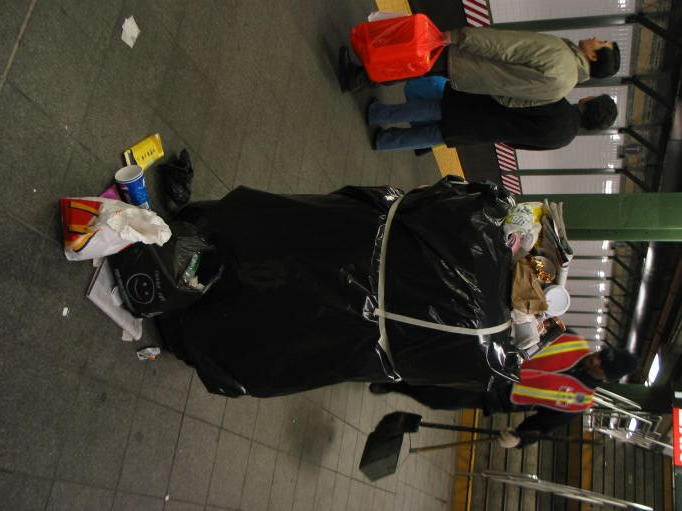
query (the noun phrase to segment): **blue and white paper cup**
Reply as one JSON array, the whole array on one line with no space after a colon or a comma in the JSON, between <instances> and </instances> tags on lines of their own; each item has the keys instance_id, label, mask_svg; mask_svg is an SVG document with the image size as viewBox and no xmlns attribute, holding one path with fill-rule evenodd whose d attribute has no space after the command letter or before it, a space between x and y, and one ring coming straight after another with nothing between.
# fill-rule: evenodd
<instances>
[{"instance_id":1,"label":"blue and white paper cup","mask_svg":"<svg viewBox=\"0 0 682 511\"><path fill-rule=\"evenodd\" d=\"M130 165L120 169L116 172L114 177L122 197L125 202L147 209L151 209L151 204L145 182L143 169L137 165Z\"/></svg>"}]
</instances>

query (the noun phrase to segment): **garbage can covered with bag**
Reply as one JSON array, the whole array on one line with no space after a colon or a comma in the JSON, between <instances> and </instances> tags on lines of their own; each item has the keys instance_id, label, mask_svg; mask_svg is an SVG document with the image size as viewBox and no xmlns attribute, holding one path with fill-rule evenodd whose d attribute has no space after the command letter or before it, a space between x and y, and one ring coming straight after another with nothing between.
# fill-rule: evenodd
<instances>
[{"instance_id":1,"label":"garbage can covered with bag","mask_svg":"<svg viewBox=\"0 0 682 511\"><path fill-rule=\"evenodd\" d=\"M345 381L395 381L401 378L414 383L470 383L471 377L484 385L492 372L486 362L489 353L498 354L508 332L511 255L504 242L501 224L512 202L507 193L493 185L464 183L449 175L434 185L404 194L393 187L347 187L327 195L278 195L239 187L219 201L190 204L180 212L180 220L193 224L217 248L225 268L222 278L197 302L187 308L162 315L156 321L168 348L195 368L209 391L230 396L249 394L262 397L286 394Z\"/></svg>"}]
</instances>

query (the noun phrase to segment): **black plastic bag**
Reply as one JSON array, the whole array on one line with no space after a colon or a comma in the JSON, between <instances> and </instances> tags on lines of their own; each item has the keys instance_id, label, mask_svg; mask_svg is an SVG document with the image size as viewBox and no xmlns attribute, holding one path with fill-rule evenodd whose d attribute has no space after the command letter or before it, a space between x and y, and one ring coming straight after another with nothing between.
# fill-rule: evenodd
<instances>
[{"instance_id":1,"label":"black plastic bag","mask_svg":"<svg viewBox=\"0 0 682 511\"><path fill-rule=\"evenodd\" d=\"M178 157L174 157L170 160L158 166L158 172L161 177L164 194L167 202L171 200L176 206L180 207L185 205L190 201L191 195L191 184L194 173L188 150L184 149L180 153Z\"/></svg>"},{"instance_id":2,"label":"black plastic bag","mask_svg":"<svg viewBox=\"0 0 682 511\"><path fill-rule=\"evenodd\" d=\"M199 234L195 226L185 222L175 222L171 224L172 238L162 246L137 243L110 257L109 261L117 284L126 306L137 317L151 317L168 312L183 309L198 301L222 275L223 267L215 247Z\"/></svg>"}]
</instances>

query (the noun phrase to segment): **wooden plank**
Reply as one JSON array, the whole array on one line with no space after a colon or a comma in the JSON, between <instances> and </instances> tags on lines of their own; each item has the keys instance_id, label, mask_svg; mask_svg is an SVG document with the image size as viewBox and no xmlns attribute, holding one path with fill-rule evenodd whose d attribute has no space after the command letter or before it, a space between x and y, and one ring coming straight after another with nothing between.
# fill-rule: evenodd
<instances>
[{"instance_id":1,"label":"wooden plank","mask_svg":"<svg viewBox=\"0 0 682 511\"><path fill-rule=\"evenodd\" d=\"M553 472L554 476L552 481L562 484L568 484L568 459L569 447L567 443L561 442L554 442L554 463ZM565 511L567 508L567 498L552 495L551 506L552 511ZM557 429L556 434L562 436L570 436L570 428L567 426L562 428Z\"/></svg>"},{"instance_id":2,"label":"wooden plank","mask_svg":"<svg viewBox=\"0 0 682 511\"><path fill-rule=\"evenodd\" d=\"M595 446L592 451L593 462L592 475L592 490L604 494L604 465L605 449L603 445L599 446ZM598 438L603 441L606 439L603 435L599 435Z\"/></svg>"},{"instance_id":3,"label":"wooden plank","mask_svg":"<svg viewBox=\"0 0 682 511\"><path fill-rule=\"evenodd\" d=\"M523 463L522 472L529 474L538 474L538 465L539 461L538 454L538 445L537 443L523 449ZM521 496L521 502L520 507L521 511L535 511L537 495L535 491L528 489L522 489Z\"/></svg>"},{"instance_id":4,"label":"wooden plank","mask_svg":"<svg viewBox=\"0 0 682 511\"><path fill-rule=\"evenodd\" d=\"M469 511L471 507L472 478L460 476L454 478L453 491L452 511ZM458 447L456 453L456 472L473 472L474 468L475 453L476 445L471 443L471 445ZM472 409L463 409L460 414L459 424L465 426L474 427L478 427L478 418L480 411ZM460 432L458 436L458 441L466 441L476 439L478 435L466 432Z\"/></svg>"},{"instance_id":5,"label":"wooden plank","mask_svg":"<svg viewBox=\"0 0 682 511\"><path fill-rule=\"evenodd\" d=\"M588 490L592 490L593 472L593 456L594 446L590 444L581 444L581 476L580 487ZM589 431L584 430L582 434L583 440L588 441L594 440L594 433ZM591 511L591 506L589 504L581 503L579 507L580 511Z\"/></svg>"},{"instance_id":6,"label":"wooden plank","mask_svg":"<svg viewBox=\"0 0 682 511\"><path fill-rule=\"evenodd\" d=\"M614 464L615 456L614 449L615 441L610 438L605 438L604 467L604 484L603 493L607 495L614 496Z\"/></svg>"},{"instance_id":7,"label":"wooden plank","mask_svg":"<svg viewBox=\"0 0 682 511\"><path fill-rule=\"evenodd\" d=\"M507 457L505 470L510 473L522 473L523 453L524 449L508 449L506 453ZM521 496L521 488L507 485L504 503L504 511L519 511ZM514 429L524 420L524 413L513 413L509 415L509 427Z\"/></svg>"},{"instance_id":8,"label":"wooden plank","mask_svg":"<svg viewBox=\"0 0 682 511\"><path fill-rule=\"evenodd\" d=\"M625 499L629 501L635 501L635 446L632 444L625 444L624 474L625 482L624 480L625 488Z\"/></svg>"},{"instance_id":9,"label":"wooden plank","mask_svg":"<svg viewBox=\"0 0 682 511\"><path fill-rule=\"evenodd\" d=\"M567 484L574 487L580 487L582 483L582 446L578 442L567 444ZM582 437L582 420L573 420L569 426L569 437L577 439ZM580 501L569 500L567 503L567 511L580 511Z\"/></svg>"},{"instance_id":10,"label":"wooden plank","mask_svg":"<svg viewBox=\"0 0 682 511\"><path fill-rule=\"evenodd\" d=\"M474 479L472 489L471 508L473 511L486 509L487 479L479 477ZM474 460L474 472L480 472L484 470L488 467L490 451L490 444L485 443L478 446L475 452ZM479 423L481 428L491 428L492 420L490 417L481 417Z\"/></svg>"},{"instance_id":11,"label":"wooden plank","mask_svg":"<svg viewBox=\"0 0 682 511\"><path fill-rule=\"evenodd\" d=\"M653 460L654 454L649 451L644 451L644 503L647 505L654 506L654 491L653 487L655 483L654 476Z\"/></svg>"},{"instance_id":12,"label":"wooden plank","mask_svg":"<svg viewBox=\"0 0 682 511\"><path fill-rule=\"evenodd\" d=\"M502 510L505 496L506 486L502 483L495 481L490 481L488 484L486 502L486 509L495 510ZM489 461L489 468L492 470L504 471L506 462L507 450L502 447L495 441L491 446ZM492 425L493 429L504 429L508 424L508 415L504 414L493 415Z\"/></svg>"},{"instance_id":13,"label":"wooden plank","mask_svg":"<svg viewBox=\"0 0 682 511\"><path fill-rule=\"evenodd\" d=\"M672 485L673 479L673 475L672 464L671 460L664 456L662 461L663 465L663 475L664 497L664 504L663 511L673 511L674 509L673 498L674 500L674 490Z\"/></svg>"},{"instance_id":14,"label":"wooden plank","mask_svg":"<svg viewBox=\"0 0 682 511\"><path fill-rule=\"evenodd\" d=\"M614 461L613 470L615 471L614 476L614 496L620 499L624 499L624 476L625 464L624 460L625 454L625 444L622 442L616 441L614 447Z\"/></svg>"},{"instance_id":15,"label":"wooden plank","mask_svg":"<svg viewBox=\"0 0 682 511\"><path fill-rule=\"evenodd\" d=\"M644 450L640 447L636 447L634 452L635 456L635 493L634 498L637 503L645 503L644 474Z\"/></svg>"},{"instance_id":16,"label":"wooden plank","mask_svg":"<svg viewBox=\"0 0 682 511\"><path fill-rule=\"evenodd\" d=\"M664 457L660 453L656 453L653 458L654 478L654 509L658 510L664 508L664 498L663 467L662 462ZM666 458L669 464L671 462L670 458Z\"/></svg>"},{"instance_id":17,"label":"wooden plank","mask_svg":"<svg viewBox=\"0 0 682 511\"><path fill-rule=\"evenodd\" d=\"M539 451L538 478L553 481L554 474L553 473L554 443L546 441L541 441L539 444ZM537 493L536 504L537 511L545 511L551 508L552 499L550 494L541 492Z\"/></svg>"}]
</instances>

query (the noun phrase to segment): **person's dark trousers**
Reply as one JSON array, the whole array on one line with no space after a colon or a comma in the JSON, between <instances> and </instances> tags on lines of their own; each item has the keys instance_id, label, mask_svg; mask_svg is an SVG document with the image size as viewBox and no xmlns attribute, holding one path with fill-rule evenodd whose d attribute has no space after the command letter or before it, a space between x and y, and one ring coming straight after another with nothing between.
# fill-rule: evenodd
<instances>
[{"instance_id":1,"label":"person's dark trousers","mask_svg":"<svg viewBox=\"0 0 682 511\"><path fill-rule=\"evenodd\" d=\"M449 79L448 54L448 48L446 47L441 53L430 70L426 75L433 76L443 76Z\"/></svg>"},{"instance_id":2,"label":"person's dark trousers","mask_svg":"<svg viewBox=\"0 0 682 511\"><path fill-rule=\"evenodd\" d=\"M376 135L374 141L375 149L379 151L385 151L411 149L422 149L445 143L437 123L441 118L441 101L431 100L413 100L398 104L386 105L376 101L370 104L367 113L367 120L370 125L391 124L407 122L421 124L410 128L392 128L380 130Z\"/></svg>"},{"instance_id":3,"label":"person's dark trousers","mask_svg":"<svg viewBox=\"0 0 682 511\"><path fill-rule=\"evenodd\" d=\"M410 385L401 381L400 383L388 383L372 384L372 386L377 386L380 391L397 392L406 395L427 406L432 409L447 410L453 410L465 408L480 408L482 409L486 407L486 392L469 390L447 387L428 385L421 386L417 385Z\"/></svg>"},{"instance_id":4,"label":"person's dark trousers","mask_svg":"<svg viewBox=\"0 0 682 511\"><path fill-rule=\"evenodd\" d=\"M361 65L357 65L350 60L350 53L348 47L342 46L339 53L339 70L342 92L353 92L361 90L368 87L375 87L379 85L390 85L404 81L400 80L385 82L373 82L367 74L365 68ZM445 48L434 64L429 72L425 75L449 77L448 70L448 48Z\"/></svg>"}]
</instances>

